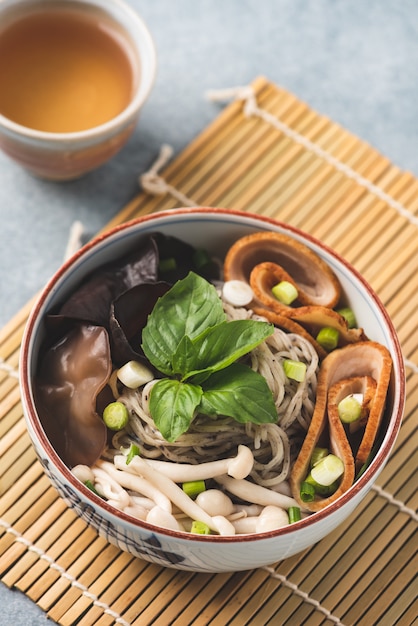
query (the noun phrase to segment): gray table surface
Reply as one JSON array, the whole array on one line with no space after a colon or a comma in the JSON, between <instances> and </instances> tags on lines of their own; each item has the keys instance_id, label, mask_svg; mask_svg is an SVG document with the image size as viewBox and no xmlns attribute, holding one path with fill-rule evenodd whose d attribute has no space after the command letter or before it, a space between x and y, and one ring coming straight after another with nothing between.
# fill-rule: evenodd
<instances>
[{"instance_id":1,"label":"gray table surface","mask_svg":"<svg viewBox=\"0 0 418 626\"><path fill-rule=\"evenodd\" d=\"M400 167L418 176L418 2L413 0L216 0L128 0L147 22L155 41L158 54L158 74L154 89L144 108L137 130L126 146L112 161L77 181L66 183L51 183L34 178L0 153L0 323L2 327L41 288L62 262L71 226L78 219L84 224L86 237L91 237L115 215L138 191L138 175L147 169L155 159L162 144L169 143L177 154L219 114L220 107L204 98L207 90L247 84L260 75L264 75L368 142ZM44 613L23 595L0 584L0 625L36 626L47 621Z\"/></svg>"}]
</instances>

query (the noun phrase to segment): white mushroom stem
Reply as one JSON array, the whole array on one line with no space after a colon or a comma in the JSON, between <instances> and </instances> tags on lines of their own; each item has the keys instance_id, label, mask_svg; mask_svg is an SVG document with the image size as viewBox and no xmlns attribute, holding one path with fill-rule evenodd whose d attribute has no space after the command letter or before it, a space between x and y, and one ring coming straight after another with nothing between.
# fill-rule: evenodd
<instances>
[{"instance_id":1,"label":"white mushroom stem","mask_svg":"<svg viewBox=\"0 0 418 626\"><path fill-rule=\"evenodd\" d=\"M291 497L291 490L289 482L287 480L270 487L273 491Z\"/></svg>"},{"instance_id":2,"label":"white mushroom stem","mask_svg":"<svg viewBox=\"0 0 418 626\"><path fill-rule=\"evenodd\" d=\"M279 507L269 505L262 510L259 516L255 516L238 519L232 522L235 528L237 534L259 533L272 531L287 525L290 523L286 511Z\"/></svg>"},{"instance_id":3,"label":"white mushroom stem","mask_svg":"<svg viewBox=\"0 0 418 626\"><path fill-rule=\"evenodd\" d=\"M293 506L300 507L295 499L250 482L246 480L239 480L226 476L215 477L216 482L222 485L227 491L245 501L266 506L271 505L286 509Z\"/></svg>"},{"instance_id":4,"label":"white mushroom stem","mask_svg":"<svg viewBox=\"0 0 418 626\"><path fill-rule=\"evenodd\" d=\"M163 461L147 459L147 461L154 469L168 477L175 482L179 483L197 480L205 480L226 474L237 479L242 479L248 476L253 469L254 459L252 452L249 448L243 445L239 445L237 455L234 457L221 460L197 464L192 464L174 463Z\"/></svg>"},{"instance_id":5,"label":"white mushroom stem","mask_svg":"<svg viewBox=\"0 0 418 626\"><path fill-rule=\"evenodd\" d=\"M263 507L261 505L257 504L243 505L245 504L233 504L233 511L232 515L239 515L242 517L257 517L261 512Z\"/></svg>"},{"instance_id":6,"label":"white mushroom stem","mask_svg":"<svg viewBox=\"0 0 418 626\"><path fill-rule=\"evenodd\" d=\"M148 513L146 517L147 522L164 528L179 531L184 531L184 528L173 515L164 510L157 506L154 506Z\"/></svg>"},{"instance_id":7,"label":"white mushroom stem","mask_svg":"<svg viewBox=\"0 0 418 626\"><path fill-rule=\"evenodd\" d=\"M149 511L149 510L155 506L156 506L155 502L149 498L147 498L144 496L133 495L131 492L131 499L134 504L145 509Z\"/></svg>"},{"instance_id":8,"label":"white mushroom stem","mask_svg":"<svg viewBox=\"0 0 418 626\"><path fill-rule=\"evenodd\" d=\"M217 489L209 489L199 493L196 499L196 503L207 513L212 516L221 515L226 517L232 514L234 510L234 506L231 499L222 491Z\"/></svg>"},{"instance_id":9,"label":"white mushroom stem","mask_svg":"<svg viewBox=\"0 0 418 626\"><path fill-rule=\"evenodd\" d=\"M134 491L143 495L150 499L156 504L171 514L172 509L171 500L154 485L144 478L135 474L130 473L126 471L120 471L110 462L99 460L97 464L109 477L127 489ZM122 456L121 458L126 468L126 458ZM123 466L119 469L124 470Z\"/></svg>"},{"instance_id":10,"label":"white mushroom stem","mask_svg":"<svg viewBox=\"0 0 418 626\"><path fill-rule=\"evenodd\" d=\"M235 529L236 534L251 534L256 533L256 525L258 520L258 516L247 516L249 517L244 517L237 519L232 519L231 522Z\"/></svg>"},{"instance_id":11,"label":"white mushroom stem","mask_svg":"<svg viewBox=\"0 0 418 626\"><path fill-rule=\"evenodd\" d=\"M173 503L193 520L204 522L210 529L222 535L235 535L235 530L231 523L221 516L213 517L209 515L200 507L171 479L154 469L149 462L138 456L135 456L128 466L152 484L160 491L166 495ZM126 459L122 456L115 456L114 461L117 468L126 464Z\"/></svg>"},{"instance_id":12,"label":"white mushroom stem","mask_svg":"<svg viewBox=\"0 0 418 626\"><path fill-rule=\"evenodd\" d=\"M93 483L94 481L94 475L90 467L85 465L80 464L73 467L72 470L73 475L84 484L89 481Z\"/></svg>"},{"instance_id":13,"label":"white mushroom stem","mask_svg":"<svg viewBox=\"0 0 418 626\"><path fill-rule=\"evenodd\" d=\"M138 519L145 520L146 520L149 510L145 508L138 505L133 504L133 505L128 506L123 509L124 512Z\"/></svg>"},{"instance_id":14,"label":"white mushroom stem","mask_svg":"<svg viewBox=\"0 0 418 626\"><path fill-rule=\"evenodd\" d=\"M116 500L108 499L107 504L132 516L138 519L145 520L148 514L149 510L143 507L137 505L132 502L127 504L125 502Z\"/></svg>"},{"instance_id":15,"label":"white mushroom stem","mask_svg":"<svg viewBox=\"0 0 418 626\"><path fill-rule=\"evenodd\" d=\"M98 493L106 498L106 500L111 501L116 508L123 509L131 503L131 500L129 495L116 479L110 476L106 471L95 467L92 469L94 477L94 484Z\"/></svg>"}]
</instances>

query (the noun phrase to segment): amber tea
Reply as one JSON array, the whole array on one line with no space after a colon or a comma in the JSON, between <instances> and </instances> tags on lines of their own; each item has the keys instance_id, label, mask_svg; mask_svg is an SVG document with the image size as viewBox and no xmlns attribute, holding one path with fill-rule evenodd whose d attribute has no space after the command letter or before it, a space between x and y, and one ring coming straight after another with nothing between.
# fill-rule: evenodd
<instances>
[{"instance_id":1,"label":"amber tea","mask_svg":"<svg viewBox=\"0 0 418 626\"><path fill-rule=\"evenodd\" d=\"M0 29L0 113L12 121L29 128L52 133L68 133L81 131L98 126L112 119L124 110L131 100L136 79L130 52L121 34L109 21L85 11L49 8L18 19Z\"/></svg>"}]
</instances>

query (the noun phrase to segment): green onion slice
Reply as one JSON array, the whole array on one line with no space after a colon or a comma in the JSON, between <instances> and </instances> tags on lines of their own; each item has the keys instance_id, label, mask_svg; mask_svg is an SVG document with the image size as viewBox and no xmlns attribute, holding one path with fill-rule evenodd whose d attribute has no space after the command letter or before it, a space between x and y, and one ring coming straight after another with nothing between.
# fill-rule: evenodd
<instances>
[{"instance_id":1,"label":"green onion slice","mask_svg":"<svg viewBox=\"0 0 418 626\"><path fill-rule=\"evenodd\" d=\"M332 327L324 327L320 329L317 335L316 340L323 348L329 352L333 350L337 347L338 343L339 335L339 331Z\"/></svg>"},{"instance_id":2,"label":"green onion slice","mask_svg":"<svg viewBox=\"0 0 418 626\"><path fill-rule=\"evenodd\" d=\"M96 489L93 483L89 480L87 480L84 484L88 489L100 497L101 497L97 490Z\"/></svg>"},{"instance_id":3,"label":"green onion slice","mask_svg":"<svg viewBox=\"0 0 418 626\"><path fill-rule=\"evenodd\" d=\"M283 366L285 374L288 378L301 382L305 379L307 367L305 363L289 359L285 359L283 362Z\"/></svg>"},{"instance_id":4,"label":"green onion slice","mask_svg":"<svg viewBox=\"0 0 418 626\"><path fill-rule=\"evenodd\" d=\"M284 280L272 287L272 293L277 300L286 305L290 305L293 301L297 299L298 295L298 291L294 285L288 281Z\"/></svg>"},{"instance_id":5,"label":"green onion slice","mask_svg":"<svg viewBox=\"0 0 418 626\"><path fill-rule=\"evenodd\" d=\"M298 507L292 506L294 507L289 507L288 511L289 523L291 524L300 520L301 518L301 512L299 507Z\"/></svg>"},{"instance_id":6,"label":"green onion slice","mask_svg":"<svg viewBox=\"0 0 418 626\"><path fill-rule=\"evenodd\" d=\"M341 421L346 424L349 424L356 421L360 419L362 410L362 400L360 402L360 397L362 398L362 394L350 394L341 400L338 404L338 414Z\"/></svg>"},{"instance_id":7,"label":"green onion slice","mask_svg":"<svg viewBox=\"0 0 418 626\"><path fill-rule=\"evenodd\" d=\"M139 456L140 452L139 447L135 444L131 444L131 445L128 452L126 460L126 466L127 464L128 466L135 456Z\"/></svg>"},{"instance_id":8,"label":"green onion slice","mask_svg":"<svg viewBox=\"0 0 418 626\"><path fill-rule=\"evenodd\" d=\"M164 272L175 270L177 267L177 263L175 258L174 257L170 257L165 259L160 259L159 264L159 271Z\"/></svg>"},{"instance_id":9,"label":"green onion slice","mask_svg":"<svg viewBox=\"0 0 418 626\"><path fill-rule=\"evenodd\" d=\"M192 522L191 531L189 532L196 534L205 535L209 535L210 533L210 528L204 522L198 521L194 521Z\"/></svg>"},{"instance_id":10,"label":"green onion slice","mask_svg":"<svg viewBox=\"0 0 418 626\"><path fill-rule=\"evenodd\" d=\"M300 492L300 497L303 502L312 502L314 499L315 495L315 491L314 486L305 481L301 483Z\"/></svg>"},{"instance_id":11,"label":"green onion slice","mask_svg":"<svg viewBox=\"0 0 418 626\"><path fill-rule=\"evenodd\" d=\"M106 406L103 412L103 419L106 426L110 429L114 431L118 431L123 429L127 424L129 420L129 412L126 406L121 402L117 401L111 403Z\"/></svg>"},{"instance_id":12,"label":"green onion slice","mask_svg":"<svg viewBox=\"0 0 418 626\"><path fill-rule=\"evenodd\" d=\"M154 376L153 372L141 362L132 360L126 363L117 370L117 377L122 383L122 384L131 389L136 389L141 386L152 380Z\"/></svg>"},{"instance_id":13,"label":"green onion slice","mask_svg":"<svg viewBox=\"0 0 418 626\"><path fill-rule=\"evenodd\" d=\"M334 482L327 486L322 485L317 482L313 479L311 474L308 474L305 479L306 482L314 488L315 494L325 497L332 495L337 489L339 485L339 480L334 481Z\"/></svg>"},{"instance_id":14,"label":"green onion slice","mask_svg":"<svg viewBox=\"0 0 418 626\"><path fill-rule=\"evenodd\" d=\"M310 461L310 466L312 467L318 463L322 458L326 457L329 453L328 449L327 448L315 447L312 453Z\"/></svg>"},{"instance_id":15,"label":"green onion slice","mask_svg":"<svg viewBox=\"0 0 418 626\"><path fill-rule=\"evenodd\" d=\"M318 462L311 470L312 479L317 483L322 486L328 487L340 478L344 472L344 463L340 458L332 454L329 454Z\"/></svg>"},{"instance_id":16,"label":"green onion slice","mask_svg":"<svg viewBox=\"0 0 418 626\"><path fill-rule=\"evenodd\" d=\"M340 314L346 321L348 326L348 328L356 328L357 326L357 321L354 313L352 309L348 307L344 307L342 308L337 310L336 312Z\"/></svg>"},{"instance_id":17,"label":"green onion slice","mask_svg":"<svg viewBox=\"0 0 418 626\"><path fill-rule=\"evenodd\" d=\"M205 267L209 262L210 264L211 259L208 253L205 249L199 248L194 251L193 256L193 261L197 269L201 269Z\"/></svg>"},{"instance_id":18,"label":"green onion slice","mask_svg":"<svg viewBox=\"0 0 418 626\"><path fill-rule=\"evenodd\" d=\"M194 499L198 495L206 490L205 480L197 480L195 481L184 482L182 485L182 489L190 498Z\"/></svg>"}]
</instances>

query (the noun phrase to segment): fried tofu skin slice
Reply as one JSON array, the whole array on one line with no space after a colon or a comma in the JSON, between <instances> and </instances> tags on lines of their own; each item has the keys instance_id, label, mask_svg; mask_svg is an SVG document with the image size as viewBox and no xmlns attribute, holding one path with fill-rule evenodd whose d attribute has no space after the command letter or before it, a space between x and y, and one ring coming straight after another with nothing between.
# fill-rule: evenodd
<instances>
[{"instance_id":1,"label":"fried tofu skin slice","mask_svg":"<svg viewBox=\"0 0 418 626\"><path fill-rule=\"evenodd\" d=\"M341 496L353 485L356 473L368 458L378 433L384 413L392 366L392 360L388 349L377 342L365 341L347 345L332 352L323 360L318 376L316 403L310 426L292 470L290 480L292 494L301 506L313 512L321 510ZM333 494L327 497L316 496L312 502L302 502L300 495L300 486L310 471L310 462L315 446L326 447L344 462L344 473L337 489ZM336 401L343 388L347 386L347 380L353 379L358 386L358 378L370 377L376 384L363 382L368 395L372 392L373 397L368 399L368 416L359 447L354 454L336 407ZM343 381L343 385L338 385Z\"/></svg>"}]
</instances>

